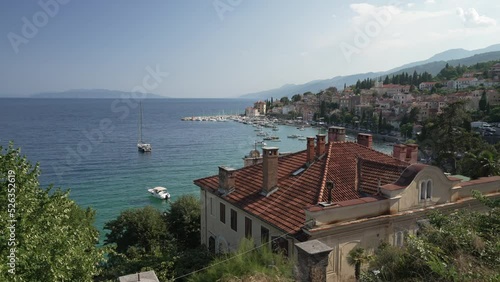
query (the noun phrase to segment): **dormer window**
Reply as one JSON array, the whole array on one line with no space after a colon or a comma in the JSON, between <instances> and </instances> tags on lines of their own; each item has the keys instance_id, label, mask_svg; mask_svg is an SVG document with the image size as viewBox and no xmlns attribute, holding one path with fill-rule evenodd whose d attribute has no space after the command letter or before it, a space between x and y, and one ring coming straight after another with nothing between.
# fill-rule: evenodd
<instances>
[{"instance_id":1,"label":"dormer window","mask_svg":"<svg viewBox=\"0 0 500 282\"><path fill-rule=\"evenodd\" d=\"M426 201L431 200L432 196L432 182L429 178L428 180L423 180L420 182L419 193L419 201Z\"/></svg>"}]
</instances>

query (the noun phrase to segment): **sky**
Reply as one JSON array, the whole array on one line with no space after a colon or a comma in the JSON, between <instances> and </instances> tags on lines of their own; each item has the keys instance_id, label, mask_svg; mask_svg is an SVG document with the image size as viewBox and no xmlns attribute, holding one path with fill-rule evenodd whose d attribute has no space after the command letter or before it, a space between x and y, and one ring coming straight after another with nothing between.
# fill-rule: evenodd
<instances>
[{"instance_id":1,"label":"sky","mask_svg":"<svg viewBox=\"0 0 500 282\"><path fill-rule=\"evenodd\" d=\"M335 76L386 70L408 63L427 59L440 52L454 48L477 49L500 43L500 1L425 0L403 1L345 1L325 0L309 1L287 0L178 0L146 1L114 0L45 0L33 1L21 0L17 1L0 1L0 96L26 96L34 93L63 91L73 89L107 89L127 91L145 91L165 96L181 98L226 98L279 87L285 84L301 84L314 80L331 78Z\"/></svg>"}]
</instances>

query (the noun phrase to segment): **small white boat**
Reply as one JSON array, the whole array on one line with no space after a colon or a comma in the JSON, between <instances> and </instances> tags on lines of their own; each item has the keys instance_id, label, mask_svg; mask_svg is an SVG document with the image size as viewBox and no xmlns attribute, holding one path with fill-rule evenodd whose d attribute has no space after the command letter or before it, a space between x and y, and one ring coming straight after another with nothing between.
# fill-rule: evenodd
<instances>
[{"instance_id":1,"label":"small white boat","mask_svg":"<svg viewBox=\"0 0 500 282\"><path fill-rule=\"evenodd\" d=\"M170 194L165 187L154 187L156 188L148 189L148 192L153 196L160 199L168 199L172 196Z\"/></svg>"},{"instance_id":2,"label":"small white boat","mask_svg":"<svg viewBox=\"0 0 500 282\"><path fill-rule=\"evenodd\" d=\"M264 146L268 146L266 145L268 144L263 141L257 141L256 144L258 146L262 146L260 147Z\"/></svg>"}]
</instances>

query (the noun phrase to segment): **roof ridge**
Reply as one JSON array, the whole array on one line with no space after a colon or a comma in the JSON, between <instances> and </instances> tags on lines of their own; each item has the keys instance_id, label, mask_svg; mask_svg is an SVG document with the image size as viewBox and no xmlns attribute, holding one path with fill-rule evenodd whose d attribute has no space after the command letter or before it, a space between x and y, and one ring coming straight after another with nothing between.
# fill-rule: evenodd
<instances>
[{"instance_id":1,"label":"roof ridge","mask_svg":"<svg viewBox=\"0 0 500 282\"><path fill-rule=\"evenodd\" d=\"M406 164L406 162L397 164L395 164L383 161L370 159L366 158L363 157L358 155L358 159L359 158L363 160L363 162L375 163L390 166L401 168L405 168L412 164ZM393 157L389 155L385 155L392 157L392 158L401 162L404 162L400 160Z\"/></svg>"},{"instance_id":2,"label":"roof ridge","mask_svg":"<svg viewBox=\"0 0 500 282\"><path fill-rule=\"evenodd\" d=\"M318 192L316 196L316 201L318 204L323 197L327 177L329 168L330 159L331 155L331 151L333 146L328 143L328 148L325 160L325 163L322 172L323 174L322 179Z\"/></svg>"},{"instance_id":3,"label":"roof ridge","mask_svg":"<svg viewBox=\"0 0 500 282\"><path fill-rule=\"evenodd\" d=\"M407 162L394 157L392 154L386 154L376 150L370 147L367 147L360 144L356 142L352 142L363 148L365 148L372 151L373 152L377 153L377 154L386 156L403 163L407 166L411 164ZM379 162L382 163L384 162Z\"/></svg>"}]
</instances>

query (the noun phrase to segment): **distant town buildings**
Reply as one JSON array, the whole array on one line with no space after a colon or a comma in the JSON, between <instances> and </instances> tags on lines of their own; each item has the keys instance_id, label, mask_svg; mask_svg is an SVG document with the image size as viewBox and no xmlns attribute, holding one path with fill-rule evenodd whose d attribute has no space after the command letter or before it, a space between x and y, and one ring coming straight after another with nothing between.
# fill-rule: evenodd
<instances>
[{"instance_id":1,"label":"distant town buildings","mask_svg":"<svg viewBox=\"0 0 500 282\"><path fill-rule=\"evenodd\" d=\"M346 88L339 92L336 88L332 87L317 94L309 92L305 93L300 101L285 103L281 103L278 99L271 105L271 109L266 109L266 102L260 101L256 102L253 108L246 109L246 115L252 117L260 116L270 113L287 115L291 113L296 117L300 117L306 122L313 121L314 114L319 112L319 108L322 103L335 104L340 111L348 111L356 116L358 121L363 114L376 115L381 114L387 123L397 129L401 120L405 114L409 114L412 109L418 109L418 121L421 122L428 118L434 117L442 113L444 108L449 104L458 101L464 101L467 110L474 111L479 109L479 102L484 91L486 95L486 99L490 106L500 105L499 92L492 87L500 84L499 77L500 73L500 64L495 64L486 72L467 72L457 79L446 81L423 81L416 88L409 85L391 84L384 84L380 81L375 81L374 86L369 89L356 89ZM482 78L488 72L488 79ZM329 116L335 112L330 109Z\"/></svg>"}]
</instances>

